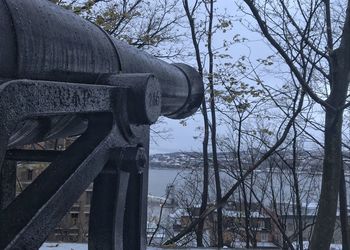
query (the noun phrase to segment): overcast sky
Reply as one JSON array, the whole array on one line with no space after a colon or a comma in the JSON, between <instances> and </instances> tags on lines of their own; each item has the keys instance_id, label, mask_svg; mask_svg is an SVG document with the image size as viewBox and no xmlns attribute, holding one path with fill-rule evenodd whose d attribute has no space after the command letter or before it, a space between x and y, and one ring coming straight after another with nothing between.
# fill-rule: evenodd
<instances>
[{"instance_id":1,"label":"overcast sky","mask_svg":"<svg viewBox=\"0 0 350 250\"><path fill-rule=\"evenodd\" d=\"M195 139L194 136L198 136L200 132L196 130L196 127L202 126L202 119L201 115L196 115L186 120L186 126L182 125L179 120L175 120L164 118L165 125L157 126L157 129L170 129L169 133L165 136L171 137L164 139L154 135L151 141L150 152L151 154L162 153L168 153L182 151L201 151L202 138Z\"/></svg>"},{"instance_id":2,"label":"overcast sky","mask_svg":"<svg viewBox=\"0 0 350 250\"><path fill-rule=\"evenodd\" d=\"M155 142L151 141L150 154L161 153L165 153L183 151L201 151L202 145L202 137L196 139L193 137L200 135L200 131L196 130L197 127L202 126L203 123L201 114L198 114L193 117L186 120L186 127L180 124L179 120L173 120L164 118L165 123L157 126L157 129L171 129L170 138L164 140L158 137L154 137ZM234 22L233 28L224 33L216 33L214 36L213 47L215 48L222 47L224 39L231 40L237 33L249 40L243 44L238 44L231 47L230 50L225 52L236 58L237 58L243 55L250 56L254 61L254 58L262 58L272 54L271 50L262 40L260 35L249 31L238 22ZM237 6L235 6L234 1L220 0L216 2L216 6L219 10L220 13L228 13L231 15L235 15L234 19L238 19L244 15L237 10ZM225 127L218 127L218 135L225 133ZM195 61L191 62L185 62L190 65L196 67Z\"/></svg>"}]
</instances>

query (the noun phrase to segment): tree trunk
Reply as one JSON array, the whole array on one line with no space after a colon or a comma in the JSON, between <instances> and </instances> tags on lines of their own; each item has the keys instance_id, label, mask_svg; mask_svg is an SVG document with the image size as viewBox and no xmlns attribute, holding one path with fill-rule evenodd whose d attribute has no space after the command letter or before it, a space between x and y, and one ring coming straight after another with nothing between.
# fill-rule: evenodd
<instances>
[{"instance_id":1,"label":"tree trunk","mask_svg":"<svg viewBox=\"0 0 350 250\"><path fill-rule=\"evenodd\" d=\"M242 190L243 201L244 211L245 219L244 217L245 222L244 227L245 233L246 239L245 237L246 248L250 248L250 221L250 210L248 206L248 202L247 198L245 182L242 182L241 188ZM238 126L238 134L237 153L238 166L239 168L240 178L243 178L243 169L241 155L241 149L242 129L242 118L240 115L240 118Z\"/></svg>"},{"instance_id":2,"label":"tree trunk","mask_svg":"<svg viewBox=\"0 0 350 250\"><path fill-rule=\"evenodd\" d=\"M342 240L342 249L344 250L348 250L350 249L349 242L348 220L347 203L346 190L346 186L344 170L344 166L342 164L339 192L339 197L340 217L341 226Z\"/></svg>"},{"instance_id":3,"label":"tree trunk","mask_svg":"<svg viewBox=\"0 0 350 250\"><path fill-rule=\"evenodd\" d=\"M333 65L333 69L332 80L333 84L330 95L327 102L337 110L326 108L326 112L324 146L324 156L322 182L318 213L311 240L311 250L328 250L332 240L335 226L341 172L342 164L342 134L343 112L342 106L345 104L348 87L348 70L347 70L349 63L347 60L346 55L350 48L341 47L332 55Z\"/></svg>"},{"instance_id":4,"label":"tree trunk","mask_svg":"<svg viewBox=\"0 0 350 250\"><path fill-rule=\"evenodd\" d=\"M204 127L204 136L202 145L203 161L203 189L201 199L200 215L207 209L208 196L209 176L208 143L209 145L209 121L207 111L206 100L204 96L202 103L202 111ZM183 0L183 6L190 26L192 42L194 47L198 71L203 80L203 65L201 59L199 44L196 35L196 31L194 19L193 15L193 11L190 11L188 3L188 0ZM206 220L202 220L198 225L195 230L196 237L197 247L204 247L203 240L203 232L205 221Z\"/></svg>"},{"instance_id":5,"label":"tree trunk","mask_svg":"<svg viewBox=\"0 0 350 250\"><path fill-rule=\"evenodd\" d=\"M216 115L214 83L214 55L212 49L213 22L214 14L214 0L209 0L209 8L207 8L208 14L209 16L207 44L209 61L209 72L208 77L210 93L210 100L211 122L211 138L212 146L213 164L215 181L216 193L216 203L220 202L222 198L221 186L219 166L217 156L217 150L216 127L217 127L216 122ZM222 207L217 207L217 245L219 248L223 247L223 222Z\"/></svg>"},{"instance_id":6,"label":"tree trunk","mask_svg":"<svg viewBox=\"0 0 350 250\"><path fill-rule=\"evenodd\" d=\"M299 184L297 166L297 134L296 125L297 124L293 123L293 131L294 135L293 140L293 163L292 170L293 178L293 182L295 193L295 201L296 205L297 215L296 221L298 233L299 250L303 250L303 237L302 212L300 195Z\"/></svg>"},{"instance_id":7,"label":"tree trunk","mask_svg":"<svg viewBox=\"0 0 350 250\"><path fill-rule=\"evenodd\" d=\"M208 116L207 114L206 101L204 98L202 105L202 111L204 124L204 128L203 149L203 188L201 200L200 214L204 213L207 207L208 197L209 176L208 169L209 171L208 153L209 131ZM202 220L198 225L195 231L196 235L197 247L202 247L204 246L203 241L203 232L205 221L206 220Z\"/></svg>"},{"instance_id":8,"label":"tree trunk","mask_svg":"<svg viewBox=\"0 0 350 250\"><path fill-rule=\"evenodd\" d=\"M342 133L343 111L347 96L349 84L350 62L350 7L348 2L342 36L339 48L331 52L330 63L330 74L331 92L326 102L334 109L326 107L325 134L323 172L321 192L318 213L311 240L311 250L328 250L333 237L336 215L338 197L342 164ZM325 2L329 4L329 0Z\"/></svg>"}]
</instances>

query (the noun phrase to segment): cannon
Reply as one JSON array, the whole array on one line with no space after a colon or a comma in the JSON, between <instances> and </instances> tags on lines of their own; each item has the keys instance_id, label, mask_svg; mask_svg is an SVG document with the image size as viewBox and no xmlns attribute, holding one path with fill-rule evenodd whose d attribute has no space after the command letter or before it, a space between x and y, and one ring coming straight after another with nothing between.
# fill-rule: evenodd
<instances>
[{"instance_id":1,"label":"cannon","mask_svg":"<svg viewBox=\"0 0 350 250\"><path fill-rule=\"evenodd\" d=\"M149 140L150 126L162 115L176 120L191 116L201 104L204 90L201 78L197 71L186 64L169 64L112 37L96 25L46 0L0 0L0 209L0 249L38 249L83 191L93 182L93 192L89 223L88 249L118 249L137 250L146 248L146 230ZM15 198L16 170L15 161L51 162L49 166L21 193ZM64 151L23 149L25 145L78 135L74 143Z\"/></svg>"}]
</instances>

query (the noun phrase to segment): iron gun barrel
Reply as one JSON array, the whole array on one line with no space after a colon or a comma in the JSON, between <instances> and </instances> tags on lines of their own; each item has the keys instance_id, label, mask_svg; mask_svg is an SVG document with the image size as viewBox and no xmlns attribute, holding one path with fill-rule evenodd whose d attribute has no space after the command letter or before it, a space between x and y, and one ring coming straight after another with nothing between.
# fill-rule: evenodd
<instances>
[{"instance_id":1,"label":"iron gun barrel","mask_svg":"<svg viewBox=\"0 0 350 250\"><path fill-rule=\"evenodd\" d=\"M197 71L184 64L169 64L127 44L119 41L109 35L99 27L73 13L45 0L0 0L0 79L24 79L87 84L104 84L103 80L114 75L130 73L150 73L159 81L161 92L161 115L177 119L184 118L194 113L200 105L203 97L203 83ZM31 122L28 126L34 129L35 125ZM70 117L66 120L75 120ZM20 133L17 137L21 137Z\"/></svg>"}]
</instances>

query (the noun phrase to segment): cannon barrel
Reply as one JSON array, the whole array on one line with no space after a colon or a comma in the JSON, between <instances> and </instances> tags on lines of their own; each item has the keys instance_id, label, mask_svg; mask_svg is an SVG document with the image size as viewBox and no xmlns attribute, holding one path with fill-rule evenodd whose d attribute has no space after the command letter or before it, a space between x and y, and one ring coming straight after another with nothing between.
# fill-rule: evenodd
<instances>
[{"instance_id":1,"label":"cannon barrel","mask_svg":"<svg viewBox=\"0 0 350 250\"><path fill-rule=\"evenodd\" d=\"M161 90L161 114L167 117L177 119L184 118L194 113L200 105L203 97L203 84L200 76L193 68L183 64L169 64L112 37L99 27L73 13L46 0L0 0L0 28L1 32L0 41L0 79L26 79L91 84L104 84L103 79L111 75L130 73L150 73L159 81ZM32 121L27 127L35 127ZM71 117L66 118L68 120L75 120ZM22 137L18 134L14 137Z\"/></svg>"}]
</instances>

